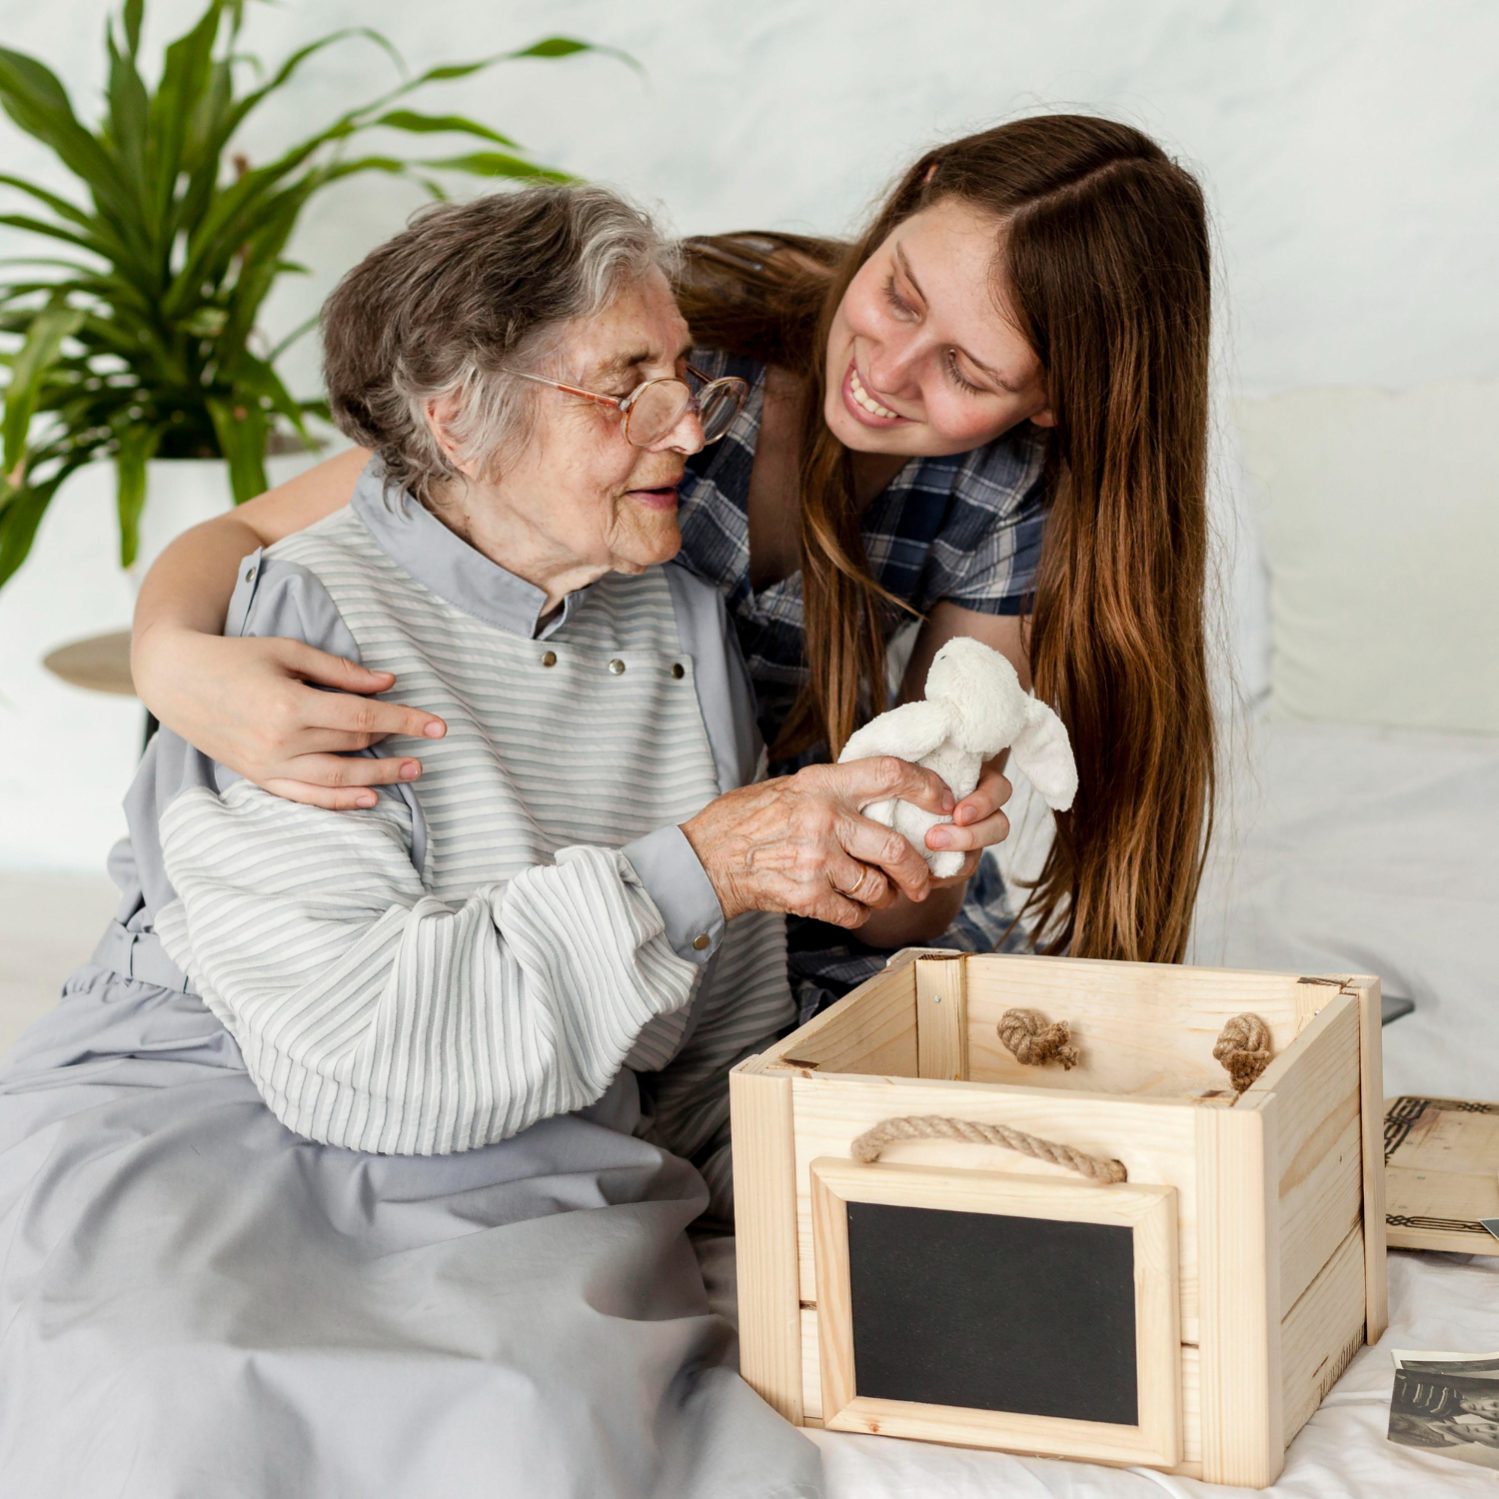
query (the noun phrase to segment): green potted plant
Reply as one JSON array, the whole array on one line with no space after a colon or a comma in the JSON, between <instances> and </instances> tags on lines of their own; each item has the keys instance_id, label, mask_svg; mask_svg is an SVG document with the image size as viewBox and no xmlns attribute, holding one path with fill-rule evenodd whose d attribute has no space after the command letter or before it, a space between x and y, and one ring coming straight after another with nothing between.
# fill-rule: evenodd
<instances>
[{"instance_id":1,"label":"green potted plant","mask_svg":"<svg viewBox=\"0 0 1499 1499\"><path fill-rule=\"evenodd\" d=\"M596 48L556 36L516 51L430 68L350 110L265 164L252 164L233 151L236 134L253 111L278 98L308 58L331 45L362 39L401 61L385 38L363 26L318 37L266 71L242 49L243 0L210 0L196 24L168 46L149 81L139 55L145 0L127 0L105 27L108 68L101 119L91 128L80 121L58 77L34 58L0 48L0 107L20 129L47 147L76 181L71 196L0 171L0 207L26 210L0 213L0 224L32 237L34 254L0 260L0 377L3 381L3 456L0 460L0 587L23 564L44 513L69 475L105 459L113 464L122 564L136 561L144 505L167 488L174 466L209 461L224 471L207 486L196 471L186 487L239 503L267 487L266 455L280 447L315 447L307 419L323 411L320 402L291 395L276 369L281 354L311 323L269 348L257 336L259 311L280 277L305 272L286 252L303 209L326 185L370 171L412 179L442 197L441 173L463 173L488 178L565 180L565 175L530 161L507 135L461 115L420 113L401 102L412 92L463 78L509 58L559 59ZM361 154L349 147L369 131L468 138L458 155Z\"/></svg>"}]
</instances>

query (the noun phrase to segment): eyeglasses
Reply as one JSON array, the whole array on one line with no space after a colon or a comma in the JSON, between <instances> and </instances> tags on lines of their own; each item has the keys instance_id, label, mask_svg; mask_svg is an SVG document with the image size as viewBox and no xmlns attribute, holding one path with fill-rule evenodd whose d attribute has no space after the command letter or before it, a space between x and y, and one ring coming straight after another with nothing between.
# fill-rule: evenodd
<instances>
[{"instance_id":1,"label":"eyeglasses","mask_svg":"<svg viewBox=\"0 0 1499 1499\"><path fill-rule=\"evenodd\" d=\"M746 381L736 377L712 378L689 364L688 373L702 385L695 393L685 381L674 377L655 378L640 384L624 398L603 394L517 370L503 371L516 377L617 409L621 415L624 438L634 446L650 449L671 433L688 410L698 413L706 446L724 437L744 405L748 389Z\"/></svg>"}]
</instances>

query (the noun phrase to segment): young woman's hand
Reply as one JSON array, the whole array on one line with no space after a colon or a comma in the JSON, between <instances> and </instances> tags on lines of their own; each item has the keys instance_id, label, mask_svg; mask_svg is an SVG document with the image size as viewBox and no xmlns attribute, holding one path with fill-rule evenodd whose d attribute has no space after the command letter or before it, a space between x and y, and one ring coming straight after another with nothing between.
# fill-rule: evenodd
<instances>
[{"instance_id":1,"label":"young woman's hand","mask_svg":"<svg viewBox=\"0 0 1499 1499\"><path fill-rule=\"evenodd\" d=\"M268 791L292 800L336 810L374 805L374 786L416 778L422 768L416 759L349 755L341 752L365 749L391 734L440 739L447 726L431 713L367 696L391 688L396 679L291 639L222 637L185 630L160 629L138 637L132 663L138 694L162 723L215 760Z\"/></svg>"},{"instance_id":2,"label":"young woman's hand","mask_svg":"<svg viewBox=\"0 0 1499 1499\"><path fill-rule=\"evenodd\" d=\"M1002 772L1009 751L1005 750L984 764L975 790L956 805L951 824L939 825L929 830L925 839L927 847L934 850L958 850L972 855L1004 841L1010 833L1010 821L1002 810L1013 793L1013 786ZM977 865L977 859L964 860L968 873L955 876L951 880L964 881Z\"/></svg>"},{"instance_id":3,"label":"young woman's hand","mask_svg":"<svg viewBox=\"0 0 1499 1499\"><path fill-rule=\"evenodd\" d=\"M947 931L961 908L967 883L978 867L986 848L1004 841L1011 827L1002 809L1013 789L1001 770L1005 760L1004 752L985 764L974 791L956 805L952 825L943 824L928 830L924 840L930 849L958 849L966 854L956 874L931 880L928 899L919 904L900 899L871 915L858 934L861 942L876 948L897 948L934 942Z\"/></svg>"},{"instance_id":4,"label":"young woman's hand","mask_svg":"<svg viewBox=\"0 0 1499 1499\"><path fill-rule=\"evenodd\" d=\"M889 906L899 895L917 903L925 900L933 884L927 862L906 838L862 815L862 806L897 796L942 816L954 811L954 797L940 777L921 767L888 755L836 765L821 765L728 792L681 826L717 892L726 920L751 909L786 912L850 928L862 926L873 911Z\"/></svg>"}]
</instances>

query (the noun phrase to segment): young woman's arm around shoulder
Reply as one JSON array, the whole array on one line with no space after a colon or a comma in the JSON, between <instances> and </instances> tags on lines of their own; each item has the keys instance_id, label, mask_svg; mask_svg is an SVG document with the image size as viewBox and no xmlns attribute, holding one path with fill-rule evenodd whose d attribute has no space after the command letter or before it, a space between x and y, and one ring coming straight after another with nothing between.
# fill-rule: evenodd
<instances>
[{"instance_id":1,"label":"young woman's arm around shoulder","mask_svg":"<svg viewBox=\"0 0 1499 1499\"><path fill-rule=\"evenodd\" d=\"M263 495L179 536L162 554L145 578L135 612L132 667L137 693L153 714L188 742L265 789L294 800L336 809L374 805L373 786L420 773L417 761L336 755L332 749L361 749L390 733L440 737L445 727L435 716L368 696L392 688L395 679L291 639L224 637L221 633L239 562L246 556L320 520L346 503L370 455L357 447L329 459ZM309 752L314 736L323 752Z\"/></svg>"}]
</instances>

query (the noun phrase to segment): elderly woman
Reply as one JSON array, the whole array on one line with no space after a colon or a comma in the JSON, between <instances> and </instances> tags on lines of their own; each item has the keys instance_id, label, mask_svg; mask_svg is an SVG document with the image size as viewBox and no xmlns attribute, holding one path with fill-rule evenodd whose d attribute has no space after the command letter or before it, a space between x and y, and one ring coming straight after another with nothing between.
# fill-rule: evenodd
<instances>
[{"instance_id":1,"label":"elderly woman","mask_svg":"<svg viewBox=\"0 0 1499 1499\"><path fill-rule=\"evenodd\" d=\"M371 809L344 815L273 797L163 732L127 798L130 835L114 859L124 907L89 966L0 1071L0 1467L15 1494L91 1495L800 1494L816 1492L815 1452L738 1381L684 1231L704 1210L727 1211L726 1068L792 1018L780 911L815 900L834 921L928 888L925 861L856 808L892 793L951 809L936 778L896 761L821 768L759 785L751 700L717 592L667 562L679 547L675 491L687 456L724 431L743 397L736 381L699 382L684 364L687 334L662 272L669 253L637 212L603 190L550 188L433 209L351 272L325 308L326 375L339 425L378 454L349 509L243 562L228 627L239 635L288 635L394 674L447 721L419 782L388 787Z\"/></svg>"}]
</instances>

